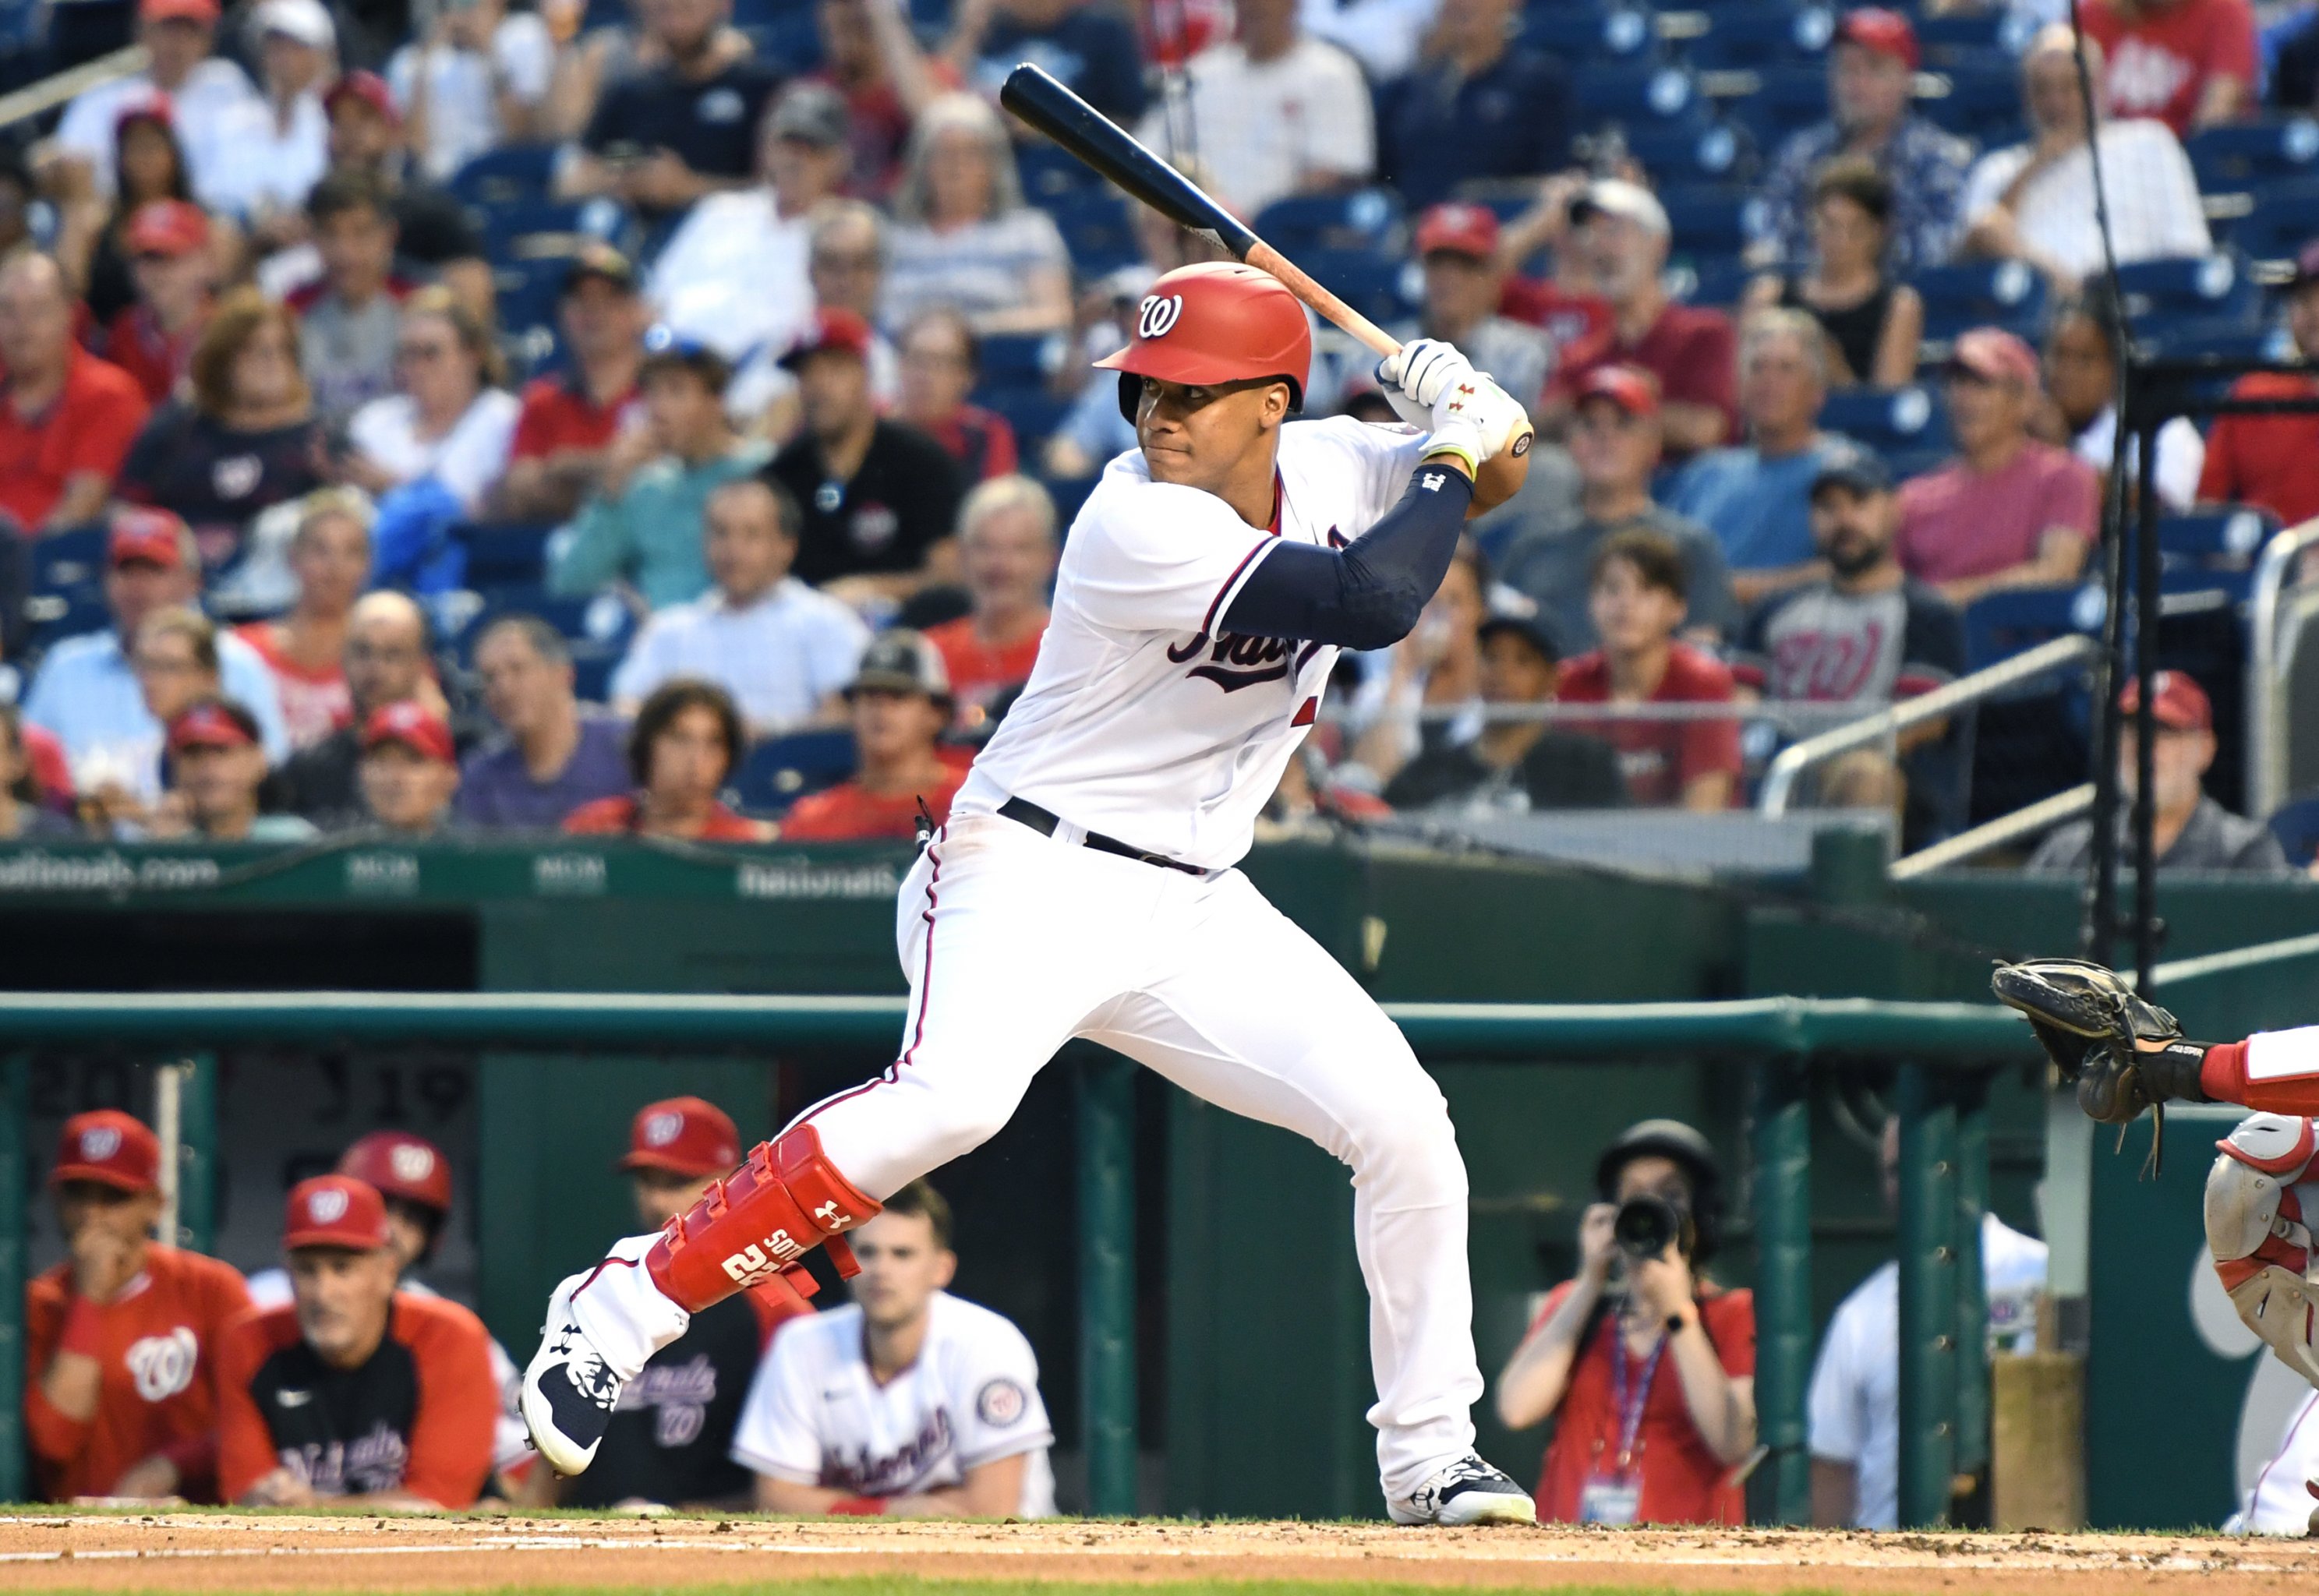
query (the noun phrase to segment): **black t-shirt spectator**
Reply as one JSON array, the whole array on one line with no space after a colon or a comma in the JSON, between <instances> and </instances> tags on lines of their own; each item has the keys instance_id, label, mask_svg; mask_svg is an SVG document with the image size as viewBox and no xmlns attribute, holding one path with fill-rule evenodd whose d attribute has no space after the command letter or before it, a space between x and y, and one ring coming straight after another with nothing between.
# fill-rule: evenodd
<instances>
[{"instance_id":1,"label":"black t-shirt spectator","mask_svg":"<svg viewBox=\"0 0 2319 1596\"><path fill-rule=\"evenodd\" d=\"M446 191L423 185L407 184L394 193L390 205L398 229L397 260L414 267L436 269L454 261L485 257L485 247L481 235L463 206Z\"/></svg>"},{"instance_id":2,"label":"black t-shirt spectator","mask_svg":"<svg viewBox=\"0 0 2319 1596\"><path fill-rule=\"evenodd\" d=\"M1559 65L1542 52L1515 44L1490 68L1470 79L1461 79L1448 61L1422 67L1385 88L1380 96L1378 131L1380 176L1396 183L1412 211L1450 197L1458 184L1475 179L1525 177L1558 171L1570 163L1568 80Z\"/></svg>"},{"instance_id":3,"label":"black t-shirt spectator","mask_svg":"<svg viewBox=\"0 0 2319 1596\"><path fill-rule=\"evenodd\" d=\"M686 81L663 69L629 78L607 90L582 137L583 147L599 158L642 158L664 148L680 157L694 173L715 178L744 178L753 171L758 124L763 109L778 86L778 78L762 64L744 59L703 81Z\"/></svg>"},{"instance_id":4,"label":"black t-shirt spectator","mask_svg":"<svg viewBox=\"0 0 2319 1596\"><path fill-rule=\"evenodd\" d=\"M1629 793L1613 748L1595 737L1548 728L1513 766L1500 771L1480 758L1474 744L1433 740L1389 782L1382 796L1395 809L1413 809L1453 799L1482 802L1492 807L1511 811L1626 807Z\"/></svg>"},{"instance_id":5,"label":"black t-shirt spectator","mask_svg":"<svg viewBox=\"0 0 2319 1596\"><path fill-rule=\"evenodd\" d=\"M240 431L178 401L156 410L129 450L117 483L117 494L127 502L165 508L183 517L194 530L208 570L216 573L234 558L249 519L272 507L301 497L321 485L314 463L319 425L310 420L274 428Z\"/></svg>"},{"instance_id":6,"label":"black t-shirt spectator","mask_svg":"<svg viewBox=\"0 0 2319 1596\"><path fill-rule=\"evenodd\" d=\"M951 535L965 485L958 463L927 435L905 424L880 419L861 467L850 481L841 483L829 478L817 443L809 433L802 434L776 455L762 474L791 493L803 510L803 531L792 573L813 586L846 575L912 572L919 568L930 546Z\"/></svg>"},{"instance_id":7,"label":"black t-shirt spectator","mask_svg":"<svg viewBox=\"0 0 2319 1596\"><path fill-rule=\"evenodd\" d=\"M1037 64L1113 120L1130 124L1142 115L1148 101L1140 48L1132 27L1120 17L1081 4L1045 28L1028 28L1003 13L994 19L980 45L976 64L978 83L992 94L1016 64Z\"/></svg>"},{"instance_id":8,"label":"black t-shirt spectator","mask_svg":"<svg viewBox=\"0 0 2319 1596\"><path fill-rule=\"evenodd\" d=\"M633 1498L675 1506L747 1500L753 1489L753 1473L730 1458L731 1438L765 1339L762 1319L745 1293L694 1313L684 1337L658 1352L622 1394L593 1465L563 1488L559 1506L602 1509Z\"/></svg>"}]
</instances>

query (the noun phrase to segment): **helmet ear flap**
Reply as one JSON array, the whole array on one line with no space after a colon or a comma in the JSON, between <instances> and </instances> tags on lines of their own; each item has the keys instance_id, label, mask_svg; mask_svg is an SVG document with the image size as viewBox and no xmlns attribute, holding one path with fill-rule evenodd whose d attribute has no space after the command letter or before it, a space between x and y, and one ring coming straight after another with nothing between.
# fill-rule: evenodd
<instances>
[{"instance_id":1,"label":"helmet ear flap","mask_svg":"<svg viewBox=\"0 0 2319 1596\"><path fill-rule=\"evenodd\" d=\"M1119 407L1123 417L1132 428L1136 424L1142 377L1139 374L1123 370L1118 372L1119 386Z\"/></svg>"}]
</instances>

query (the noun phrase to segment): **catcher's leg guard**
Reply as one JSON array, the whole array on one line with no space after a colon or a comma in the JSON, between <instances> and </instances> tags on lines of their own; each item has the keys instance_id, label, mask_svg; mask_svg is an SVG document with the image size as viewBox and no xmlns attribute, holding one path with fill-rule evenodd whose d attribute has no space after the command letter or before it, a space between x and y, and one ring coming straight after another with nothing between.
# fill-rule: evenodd
<instances>
[{"instance_id":1,"label":"catcher's leg guard","mask_svg":"<svg viewBox=\"0 0 2319 1596\"><path fill-rule=\"evenodd\" d=\"M882 1206L849 1183L823 1155L817 1132L808 1123L754 1148L740 1170L714 1186L694 1207L670 1222L645 1258L646 1270L662 1294L693 1313L741 1290L775 1281L801 1296L811 1295L816 1285L799 1261L814 1246L826 1244L842 1277L860 1272L841 1234L876 1215Z\"/></svg>"},{"instance_id":2,"label":"catcher's leg guard","mask_svg":"<svg viewBox=\"0 0 2319 1596\"><path fill-rule=\"evenodd\" d=\"M2288 1366L2319 1384L2319 1280L2313 1279L2313 1243L2297 1184L2310 1172L2318 1146L2311 1119L2256 1113L2244 1121L2223 1141L2205 1190L2205 1218L2208 1241L2218 1276L2244 1322Z\"/></svg>"}]
</instances>

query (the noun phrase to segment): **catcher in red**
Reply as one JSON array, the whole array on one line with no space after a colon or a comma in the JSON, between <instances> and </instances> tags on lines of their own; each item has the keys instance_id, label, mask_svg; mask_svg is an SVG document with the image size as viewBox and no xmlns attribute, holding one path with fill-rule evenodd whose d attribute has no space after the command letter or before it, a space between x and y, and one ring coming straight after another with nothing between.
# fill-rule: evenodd
<instances>
[{"instance_id":1,"label":"catcher in red","mask_svg":"<svg viewBox=\"0 0 2319 1596\"><path fill-rule=\"evenodd\" d=\"M2081 1108L2096 1121L2124 1126L2148 1109L2161 1118L2166 1102L2228 1103L2255 1110L2222 1141L2204 1193L2206 1230L2216 1273L2243 1322L2288 1366L2319 1386L2319 1278L2309 1222L2319 1214L2319 1127L2310 1116L2319 1114L2319 1025L2258 1033L2240 1041L2212 1044L2187 1039L2171 1014L2135 995L2128 978L2089 960L2050 959L2000 965L1991 979L1998 998L2026 1014L2064 1079L2074 1083Z\"/></svg>"}]
</instances>

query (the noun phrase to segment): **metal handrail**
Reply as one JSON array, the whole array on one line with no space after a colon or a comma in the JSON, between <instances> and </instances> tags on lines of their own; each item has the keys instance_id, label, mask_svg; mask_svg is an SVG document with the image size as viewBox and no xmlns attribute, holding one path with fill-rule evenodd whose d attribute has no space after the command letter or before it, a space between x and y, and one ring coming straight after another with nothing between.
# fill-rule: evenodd
<instances>
[{"instance_id":1,"label":"metal handrail","mask_svg":"<svg viewBox=\"0 0 2319 1596\"><path fill-rule=\"evenodd\" d=\"M146 69L149 63L149 53L143 45L130 45L0 96L0 129L43 113L89 89Z\"/></svg>"},{"instance_id":2,"label":"metal handrail","mask_svg":"<svg viewBox=\"0 0 2319 1596\"><path fill-rule=\"evenodd\" d=\"M1762 786L1757 812L1769 818L1785 815L1797 784L1806 770L1852 749L1884 741L1908 726L1933 720L2035 677L2096 658L2100 651L2095 639L2074 634L2052 640L1878 713L1791 745L1773 760Z\"/></svg>"},{"instance_id":3,"label":"metal handrail","mask_svg":"<svg viewBox=\"0 0 2319 1596\"><path fill-rule=\"evenodd\" d=\"M2265 546L2256 567L2250 596L2251 633L2246 678L2247 812L2268 816L2286 798L2285 739L2278 723L2278 627L2280 606L2302 552L2319 543L2319 518L2278 532Z\"/></svg>"},{"instance_id":4,"label":"metal handrail","mask_svg":"<svg viewBox=\"0 0 2319 1596\"><path fill-rule=\"evenodd\" d=\"M2091 809L2097 794L2094 783L2087 782L1982 824L1896 860L1888 870L1889 878L1895 880L1912 879L2075 817Z\"/></svg>"}]
</instances>

